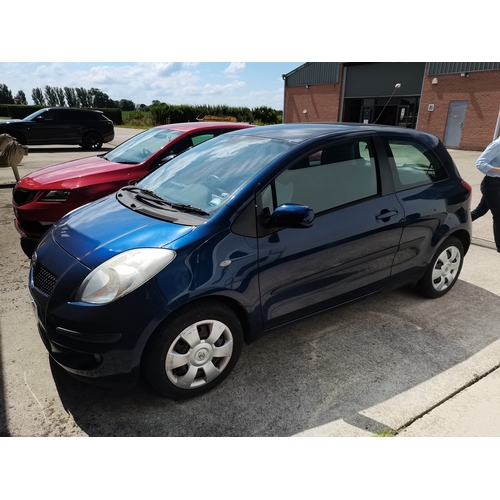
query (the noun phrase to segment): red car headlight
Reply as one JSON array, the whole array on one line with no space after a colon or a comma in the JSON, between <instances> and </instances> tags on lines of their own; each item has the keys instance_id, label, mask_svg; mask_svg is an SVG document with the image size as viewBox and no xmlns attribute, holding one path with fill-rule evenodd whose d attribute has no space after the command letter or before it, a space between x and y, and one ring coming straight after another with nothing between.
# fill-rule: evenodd
<instances>
[{"instance_id":1,"label":"red car headlight","mask_svg":"<svg viewBox=\"0 0 500 500\"><path fill-rule=\"evenodd\" d=\"M65 202L68 198L71 192L72 191L66 190L51 190L42 195L42 196L39 201L46 202Z\"/></svg>"}]
</instances>

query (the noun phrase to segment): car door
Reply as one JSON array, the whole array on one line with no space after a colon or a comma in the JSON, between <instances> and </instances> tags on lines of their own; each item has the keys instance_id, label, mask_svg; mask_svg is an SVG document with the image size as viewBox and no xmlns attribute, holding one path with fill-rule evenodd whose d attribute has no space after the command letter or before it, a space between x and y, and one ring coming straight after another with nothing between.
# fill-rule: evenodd
<instances>
[{"instance_id":1,"label":"car door","mask_svg":"<svg viewBox=\"0 0 500 500\"><path fill-rule=\"evenodd\" d=\"M68 144L77 144L81 141L84 134L84 129L89 127L95 117L93 116L95 113L91 111L61 110L57 118L57 127L60 140Z\"/></svg>"},{"instance_id":2,"label":"car door","mask_svg":"<svg viewBox=\"0 0 500 500\"><path fill-rule=\"evenodd\" d=\"M28 144L57 144L59 141L64 142L64 135L60 121L59 112L53 109L49 109L39 115L33 120L29 124L27 128L27 136Z\"/></svg>"},{"instance_id":3,"label":"car door","mask_svg":"<svg viewBox=\"0 0 500 500\"><path fill-rule=\"evenodd\" d=\"M264 328L269 329L290 321L380 290L390 278L392 264L402 233L403 210L396 196L385 184L386 175L381 176L372 138L367 135L327 145L319 150L311 151L279 174L257 197L258 232L259 282ZM312 228L266 228L266 219L276 207L288 203L310 206L316 214Z\"/></svg>"}]
</instances>

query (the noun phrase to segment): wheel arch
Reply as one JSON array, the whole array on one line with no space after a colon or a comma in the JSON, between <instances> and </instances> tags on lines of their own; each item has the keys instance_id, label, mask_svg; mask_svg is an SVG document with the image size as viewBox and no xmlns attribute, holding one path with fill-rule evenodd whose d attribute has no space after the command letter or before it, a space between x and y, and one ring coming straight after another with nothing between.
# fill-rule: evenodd
<instances>
[{"instance_id":1,"label":"wheel arch","mask_svg":"<svg viewBox=\"0 0 500 500\"><path fill-rule=\"evenodd\" d=\"M217 302L222 304L232 310L239 320L243 331L243 335L245 343L250 343L253 339L254 328L252 328L249 315L245 308L235 299L221 295L211 295L209 296L199 297L184 303L170 313L161 320L153 331L148 337L144 345L143 352L157 331L165 328L166 324L172 321L172 318L183 313L186 308L190 308L196 305L202 305L206 303L210 303Z\"/></svg>"},{"instance_id":2,"label":"wheel arch","mask_svg":"<svg viewBox=\"0 0 500 500\"><path fill-rule=\"evenodd\" d=\"M461 229L451 233L446 236L443 240L444 242L447 238L451 237L455 237L458 238L461 242L463 246L464 250L464 256L468 251L470 247L471 241L471 237L469 233L465 230Z\"/></svg>"},{"instance_id":3,"label":"wheel arch","mask_svg":"<svg viewBox=\"0 0 500 500\"><path fill-rule=\"evenodd\" d=\"M5 133L9 135L14 138L17 142L23 145L27 145L27 141L26 138L23 133L15 130L7 130L3 133Z\"/></svg>"}]
</instances>

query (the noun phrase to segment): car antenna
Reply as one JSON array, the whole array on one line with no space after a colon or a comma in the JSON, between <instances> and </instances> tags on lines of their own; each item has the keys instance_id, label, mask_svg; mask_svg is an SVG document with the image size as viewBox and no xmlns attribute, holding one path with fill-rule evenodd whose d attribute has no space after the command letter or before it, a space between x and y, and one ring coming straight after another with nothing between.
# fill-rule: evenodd
<instances>
[{"instance_id":1,"label":"car antenna","mask_svg":"<svg viewBox=\"0 0 500 500\"><path fill-rule=\"evenodd\" d=\"M376 123L387 106L394 94L395 94L396 90L400 88L401 86L401 84L400 83L396 83L394 90L389 98L386 103L382 110L379 114L376 119L373 123L376 124Z\"/></svg>"}]
</instances>

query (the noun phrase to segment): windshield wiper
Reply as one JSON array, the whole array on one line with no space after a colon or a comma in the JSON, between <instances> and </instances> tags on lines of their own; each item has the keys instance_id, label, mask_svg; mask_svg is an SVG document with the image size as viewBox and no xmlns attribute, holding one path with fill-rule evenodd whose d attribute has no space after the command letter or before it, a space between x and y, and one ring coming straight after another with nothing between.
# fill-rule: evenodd
<instances>
[{"instance_id":1,"label":"windshield wiper","mask_svg":"<svg viewBox=\"0 0 500 500\"><path fill-rule=\"evenodd\" d=\"M203 215L210 215L209 213L200 208L190 205L184 204L172 203L166 202L173 208L175 208L181 210L187 211L198 214Z\"/></svg>"},{"instance_id":2,"label":"windshield wiper","mask_svg":"<svg viewBox=\"0 0 500 500\"><path fill-rule=\"evenodd\" d=\"M183 211L187 211L193 213L201 215L210 215L209 213L200 208L191 205L172 202L169 202L153 191L137 187L138 186L126 186L121 190L136 192L136 198L140 201L148 202L147 201L170 206L172 208Z\"/></svg>"},{"instance_id":3,"label":"windshield wiper","mask_svg":"<svg viewBox=\"0 0 500 500\"><path fill-rule=\"evenodd\" d=\"M163 198L153 191L142 188L139 187L134 185L129 185L131 186L126 186L121 189L125 191L137 192L152 196L154 198L160 200L165 201Z\"/></svg>"}]
</instances>

